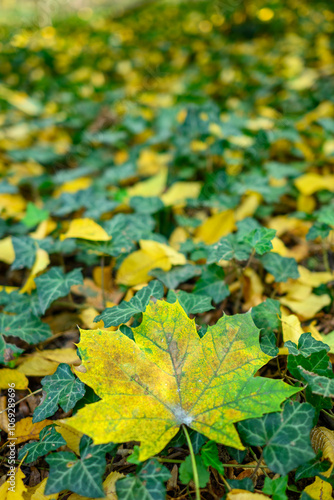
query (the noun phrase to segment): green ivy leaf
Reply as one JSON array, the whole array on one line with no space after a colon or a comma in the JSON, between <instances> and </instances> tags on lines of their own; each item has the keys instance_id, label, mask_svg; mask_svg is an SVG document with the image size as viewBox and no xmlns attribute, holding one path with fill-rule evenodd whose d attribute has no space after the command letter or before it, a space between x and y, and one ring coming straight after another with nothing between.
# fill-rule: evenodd
<instances>
[{"instance_id":1,"label":"green ivy leaf","mask_svg":"<svg viewBox=\"0 0 334 500\"><path fill-rule=\"evenodd\" d=\"M211 297L199 294L193 293L188 293L184 291L177 291L169 290L167 297L167 302L174 303L177 299L180 304L187 313L188 314L193 314L205 312L214 308L211 303Z\"/></svg>"},{"instance_id":2,"label":"green ivy leaf","mask_svg":"<svg viewBox=\"0 0 334 500\"><path fill-rule=\"evenodd\" d=\"M271 273L274 277L276 282L285 282L289 279L296 279L299 277L299 273L297 263L295 259L291 258L283 257L277 253L270 252L262 256L260 260L267 272Z\"/></svg>"},{"instance_id":3,"label":"green ivy leaf","mask_svg":"<svg viewBox=\"0 0 334 500\"><path fill-rule=\"evenodd\" d=\"M63 271L60 267L55 267L35 279L41 310L43 315L52 302L53 302L60 297L67 295L70 291L71 287L74 285L83 284L83 279L81 269L75 269L66 274Z\"/></svg>"},{"instance_id":4,"label":"green ivy leaf","mask_svg":"<svg viewBox=\"0 0 334 500\"><path fill-rule=\"evenodd\" d=\"M277 479L272 479L268 477L265 478L264 486L262 492L268 495L271 495L273 500L287 500L288 498L286 494L286 491L288 483L288 476L286 476L275 478Z\"/></svg>"},{"instance_id":5,"label":"green ivy leaf","mask_svg":"<svg viewBox=\"0 0 334 500\"><path fill-rule=\"evenodd\" d=\"M206 467L210 466L216 469L221 475L225 474L223 465L219 459L217 444L214 441L210 440L202 447L201 451L201 455L203 462Z\"/></svg>"},{"instance_id":6,"label":"green ivy leaf","mask_svg":"<svg viewBox=\"0 0 334 500\"><path fill-rule=\"evenodd\" d=\"M26 216L22 219L22 223L28 228L32 228L36 226L41 222L48 219L49 215L49 212L36 206L34 203L29 202L27 206Z\"/></svg>"},{"instance_id":7,"label":"green ivy leaf","mask_svg":"<svg viewBox=\"0 0 334 500\"><path fill-rule=\"evenodd\" d=\"M154 280L147 286L138 291L135 296L131 298L128 302L123 301L120 305L105 309L101 314L94 318L94 323L103 320L105 327L118 326L122 323L125 323L134 315L145 311L151 297L153 296L159 300L164 294L163 286L158 280Z\"/></svg>"},{"instance_id":8,"label":"green ivy leaf","mask_svg":"<svg viewBox=\"0 0 334 500\"><path fill-rule=\"evenodd\" d=\"M306 358L315 353L325 351L327 352L331 349L328 345L322 342L315 339L310 332L306 332L301 335L298 342L298 349L295 343L291 341L287 341L284 345L288 348L289 354L296 356L300 355Z\"/></svg>"},{"instance_id":9,"label":"green ivy leaf","mask_svg":"<svg viewBox=\"0 0 334 500\"><path fill-rule=\"evenodd\" d=\"M38 458L46 454L51 451L55 451L61 446L66 445L66 442L62 436L57 432L52 423L52 425L47 426L40 432L39 436L40 440L36 442L32 443L27 443L19 452L18 459L22 460L24 456L28 453L24 460L25 463L30 463L34 461Z\"/></svg>"},{"instance_id":10,"label":"green ivy leaf","mask_svg":"<svg viewBox=\"0 0 334 500\"><path fill-rule=\"evenodd\" d=\"M93 498L105 497L105 493L103 489L102 478L106 465L105 455L111 445L92 446L84 435L80 442L80 460L74 453L68 452L58 452L50 455L45 459L50 466L49 475L45 489L44 494L49 495L60 492L64 490L70 490L82 496Z\"/></svg>"},{"instance_id":11,"label":"green ivy leaf","mask_svg":"<svg viewBox=\"0 0 334 500\"><path fill-rule=\"evenodd\" d=\"M248 259L251 253L249 246L242 243L237 240L237 236L234 234L230 234L223 238L217 243L209 247L208 258L206 264L217 263L221 260L230 260L234 259L240 261Z\"/></svg>"},{"instance_id":12,"label":"green ivy leaf","mask_svg":"<svg viewBox=\"0 0 334 500\"><path fill-rule=\"evenodd\" d=\"M261 330L260 337L260 342L262 350L268 355L275 356L278 354L277 341L274 331L279 331L281 327L280 314L280 302L272 299L267 299L266 301L252 308L251 314L255 324Z\"/></svg>"},{"instance_id":13,"label":"green ivy leaf","mask_svg":"<svg viewBox=\"0 0 334 500\"><path fill-rule=\"evenodd\" d=\"M271 240L276 236L276 230L272 229L268 229L263 227L252 230L252 231L244 237L243 242L249 245L258 255L262 255L270 251L273 247Z\"/></svg>"},{"instance_id":14,"label":"green ivy leaf","mask_svg":"<svg viewBox=\"0 0 334 500\"><path fill-rule=\"evenodd\" d=\"M179 479L181 483L187 485L190 481L194 479L192 463L190 454L188 455L185 460L181 465L179 469ZM210 474L204 462L202 456L196 455L195 457L198 474L199 481L199 485L202 489L206 486L210 478Z\"/></svg>"},{"instance_id":15,"label":"green ivy leaf","mask_svg":"<svg viewBox=\"0 0 334 500\"><path fill-rule=\"evenodd\" d=\"M334 374L331 373L332 378L317 375L316 373L305 370L302 366L297 366L302 376L306 381L308 385L314 394L320 395L326 398L334 398Z\"/></svg>"},{"instance_id":16,"label":"green ivy leaf","mask_svg":"<svg viewBox=\"0 0 334 500\"><path fill-rule=\"evenodd\" d=\"M11 267L12 270L26 268L31 269L34 263L36 255L37 245L36 241L31 238L27 236L22 236L18 237L12 236L12 242L15 254L15 259Z\"/></svg>"},{"instance_id":17,"label":"green ivy leaf","mask_svg":"<svg viewBox=\"0 0 334 500\"><path fill-rule=\"evenodd\" d=\"M201 270L200 266L196 266L191 264L187 264L183 266L176 266L169 271L164 271L160 269L154 269L148 273L149 275L155 277L160 281L169 289L176 289L180 283L184 283L192 278L201 274Z\"/></svg>"},{"instance_id":18,"label":"green ivy leaf","mask_svg":"<svg viewBox=\"0 0 334 500\"><path fill-rule=\"evenodd\" d=\"M151 214L163 209L165 205L159 197L149 197L135 196L130 198L130 202L129 203L130 207L134 209L136 213L145 214Z\"/></svg>"},{"instance_id":19,"label":"green ivy leaf","mask_svg":"<svg viewBox=\"0 0 334 500\"><path fill-rule=\"evenodd\" d=\"M33 423L41 421L50 416L54 415L58 409L58 405L62 408L64 412L67 412L75 406L76 402L84 396L85 390L85 385L73 375L69 366L65 363L61 363L54 374L43 378L41 382L45 393L45 396L40 405L35 410L33 416Z\"/></svg>"},{"instance_id":20,"label":"green ivy leaf","mask_svg":"<svg viewBox=\"0 0 334 500\"><path fill-rule=\"evenodd\" d=\"M315 412L314 408L308 403L300 403L288 401L284 406L283 412L279 413L271 413L259 418L246 420L238 424L238 430L243 441L248 445L264 447L263 457L267 465L273 472L284 475L315 456L310 441L310 432L313 426L313 420Z\"/></svg>"},{"instance_id":21,"label":"green ivy leaf","mask_svg":"<svg viewBox=\"0 0 334 500\"><path fill-rule=\"evenodd\" d=\"M215 264L204 267L201 278L197 282L194 288L194 293L197 293L211 297L215 303L219 303L231 294L228 287L224 280L225 276L225 273L223 269Z\"/></svg>"},{"instance_id":22,"label":"green ivy leaf","mask_svg":"<svg viewBox=\"0 0 334 500\"><path fill-rule=\"evenodd\" d=\"M119 479L116 483L116 491L118 500L165 500L166 496L166 489L163 483L170 478L170 474L169 470L155 459L151 459L138 468L136 474L128 474L125 478Z\"/></svg>"},{"instance_id":23,"label":"green ivy leaf","mask_svg":"<svg viewBox=\"0 0 334 500\"><path fill-rule=\"evenodd\" d=\"M0 314L0 333L6 336L12 336L17 337L32 345L45 340L51 336L51 330L48 324L44 323L37 317L32 314L28 311L17 315Z\"/></svg>"},{"instance_id":24,"label":"green ivy leaf","mask_svg":"<svg viewBox=\"0 0 334 500\"><path fill-rule=\"evenodd\" d=\"M322 460L322 453L323 452L319 451L315 458L302 465L297 468L295 476L296 481L305 478L310 478L318 475L323 472L327 471L331 465L329 461L325 460Z\"/></svg>"}]
</instances>

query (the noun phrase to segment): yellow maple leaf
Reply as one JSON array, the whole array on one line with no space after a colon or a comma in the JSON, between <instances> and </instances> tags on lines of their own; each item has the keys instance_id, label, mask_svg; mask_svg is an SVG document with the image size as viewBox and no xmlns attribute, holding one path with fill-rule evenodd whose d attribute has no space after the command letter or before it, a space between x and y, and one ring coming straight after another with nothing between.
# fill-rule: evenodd
<instances>
[{"instance_id":1,"label":"yellow maple leaf","mask_svg":"<svg viewBox=\"0 0 334 500\"><path fill-rule=\"evenodd\" d=\"M107 234L107 233L101 226L91 219L87 218L83 218L81 219L75 219L71 221L68 229L66 233L61 235L60 238L62 240L69 238L75 238L88 240L93 241L110 241L112 237Z\"/></svg>"},{"instance_id":2,"label":"yellow maple leaf","mask_svg":"<svg viewBox=\"0 0 334 500\"><path fill-rule=\"evenodd\" d=\"M178 431L180 425L186 425L216 441L240 449L244 449L233 423L241 420L261 416L265 413L279 410L281 401L300 390L290 386L281 381L253 376L271 358L261 350L259 342L259 331L255 326L250 313L221 318L216 325L210 327L202 338L198 336L194 320L190 320L178 302L172 304L162 301L148 304L141 325L133 330L135 342L119 331L112 334L102 330L82 330L79 347L84 365L76 373L82 381L93 388L101 400L79 410L75 416L66 420L67 425L91 436L96 444L110 442L141 441L139 460L144 460L162 450Z\"/></svg>"}]
</instances>

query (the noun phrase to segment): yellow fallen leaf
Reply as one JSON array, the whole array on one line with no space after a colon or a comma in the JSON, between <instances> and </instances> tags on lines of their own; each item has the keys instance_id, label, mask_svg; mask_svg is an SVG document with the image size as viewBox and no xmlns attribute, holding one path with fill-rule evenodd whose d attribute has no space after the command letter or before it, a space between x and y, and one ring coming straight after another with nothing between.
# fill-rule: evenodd
<instances>
[{"instance_id":1,"label":"yellow fallen leaf","mask_svg":"<svg viewBox=\"0 0 334 500\"><path fill-rule=\"evenodd\" d=\"M34 232L29 233L30 237L37 240L45 238L46 236L56 229L57 225L58 224L54 221L50 219L41 222L38 226Z\"/></svg>"},{"instance_id":2,"label":"yellow fallen leaf","mask_svg":"<svg viewBox=\"0 0 334 500\"><path fill-rule=\"evenodd\" d=\"M27 389L28 385L28 380L26 376L22 373L17 370L8 368L0 369L0 389L8 389L10 383L15 383L15 388L18 390L23 390Z\"/></svg>"},{"instance_id":3,"label":"yellow fallen leaf","mask_svg":"<svg viewBox=\"0 0 334 500\"><path fill-rule=\"evenodd\" d=\"M320 333L322 342L323 342L330 346L330 353L333 354L334 354L334 329L333 331L329 333L326 335L321 334Z\"/></svg>"},{"instance_id":4,"label":"yellow fallen leaf","mask_svg":"<svg viewBox=\"0 0 334 500\"><path fill-rule=\"evenodd\" d=\"M199 182L176 182L160 197L165 205L166 206L170 206L180 204L184 204L187 198L194 199L198 198L201 188L202 184Z\"/></svg>"},{"instance_id":5,"label":"yellow fallen leaf","mask_svg":"<svg viewBox=\"0 0 334 500\"><path fill-rule=\"evenodd\" d=\"M6 410L7 408L7 396L1 396L0 394L0 429L4 431L8 434L9 428L8 414Z\"/></svg>"},{"instance_id":6,"label":"yellow fallen leaf","mask_svg":"<svg viewBox=\"0 0 334 500\"><path fill-rule=\"evenodd\" d=\"M84 309L80 312L79 317L81 320L84 326L91 329L97 328L101 328L101 329L113 331L117 330L117 327L112 326L107 328L104 325L103 319L98 322L94 322L95 317L99 315L100 313L93 307L91 306ZM106 307L110 308L115 306L116 304L107 301Z\"/></svg>"},{"instance_id":7,"label":"yellow fallen leaf","mask_svg":"<svg viewBox=\"0 0 334 500\"><path fill-rule=\"evenodd\" d=\"M235 218L233 210L227 210L220 213L213 215L205 220L197 229L195 233L196 239L210 245L217 242L221 238L226 235L232 232L235 228Z\"/></svg>"},{"instance_id":8,"label":"yellow fallen leaf","mask_svg":"<svg viewBox=\"0 0 334 500\"><path fill-rule=\"evenodd\" d=\"M74 348L63 348L65 349L45 350L40 352L36 352L27 356L24 356L18 359L17 371L18 371L28 376L41 376L52 375L56 370L60 363L66 363L70 365L79 364L80 360Z\"/></svg>"},{"instance_id":9,"label":"yellow fallen leaf","mask_svg":"<svg viewBox=\"0 0 334 500\"><path fill-rule=\"evenodd\" d=\"M242 201L241 205L235 209L235 220L238 221L243 220L244 218L253 216L262 199L262 196L257 193L248 193L250 194L246 194Z\"/></svg>"},{"instance_id":10,"label":"yellow fallen leaf","mask_svg":"<svg viewBox=\"0 0 334 500\"><path fill-rule=\"evenodd\" d=\"M334 175L323 175L315 173L310 172L303 175L297 178L294 182L298 190L304 195L308 196L320 190L334 191Z\"/></svg>"},{"instance_id":11,"label":"yellow fallen leaf","mask_svg":"<svg viewBox=\"0 0 334 500\"><path fill-rule=\"evenodd\" d=\"M321 477L316 477L314 482L305 488L303 491L308 495L314 500L332 500L332 492L333 490L331 484L323 480L319 478Z\"/></svg>"},{"instance_id":12,"label":"yellow fallen leaf","mask_svg":"<svg viewBox=\"0 0 334 500\"><path fill-rule=\"evenodd\" d=\"M226 500L268 500L268 496L265 495L260 493L253 493L249 491L245 490L237 489L232 489L227 495Z\"/></svg>"},{"instance_id":13,"label":"yellow fallen leaf","mask_svg":"<svg viewBox=\"0 0 334 500\"><path fill-rule=\"evenodd\" d=\"M289 280L285 283L279 283L278 289L281 294L287 293L286 298L298 301L302 301L308 298L312 291L312 287L299 282L299 280Z\"/></svg>"},{"instance_id":14,"label":"yellow fallen leaf","mask_svg":"<svg viewBox=\"0 0 334 500\"><path fill-rule=\"evenodd\" d=\"M31 487L27 487L27 491L24 495L23 499L26 500L57 500L59 495L59 493L49 494L51 495L45 495L44 492L47 480L47 478L44 478L38 485Z\"/></svg>"},{"instance_id":15,"label":"yellow fallen leaf","mask_svg":"<svg viewBox=\"0 0 334 500\"><path fill-rule=\"evenodd\" d=\"M4 262L7 264L11 264L14 262L15 258L15 253L14 248L12 242L11 236L8 236L0 241L0 261Z\"/></svg>"},{"instance_id":16,"label":"yellow fallen leaf","mask_svg":"<svg viewBox=\"0 0 334 500\"><path fill-rule=\"evenodd\" d=\"M36 254L35 261L27 280L23 287L21 288L20 293L30 293L36 286L34 280L35 277L49 265L50 261L48 253L44 249L38 248Z\"/></svg>"},{"instance_id":17,"label":"yellow fallen leaf","mask_svg":"<svg viewBox=\"0 0 334 500\"><path fill-rule=\"evenodd\" d=\"M313 319L315 315L326 306L330 304L331 302L330 296L326 294L318 296L314 294L310 294L307 298L301 301L297 300L290 299L286 297L283 297L279 299L281 303L286 306L299 316L303 320Z\"/></svg>"},{"instance_id":18,"label":"yellow fallen leaf","mask_svg":"<svg viewBox=\"0 0 334 500\"><path fill-rule=\"evenodd\" d=\"M103 498L100 500L117 500L116 489L116 481L121 478L125 476L124 475L115 471L112 471L107 477L103 483L103 488L105 493L105 497L101 497ZM68 500L90 500L90 497L83 497L75 493L72 493L68 498Z\"/></svg>"},{"instance_id":19,"label":"yellow fallen leaf","mask_svg":"<svg viewBox=\"0 0 334 500\"><path fill-rule=\"evenodd\" d=\"M100 265L93 268L93 279L95 283L98 287L102 288L102 284L103 285L103 289L107 290L111 290L113 282L112 277L112 266L103 266L103 269Z\"/></svg>"},{"instance_id":20,"label":"yellow fallen leaf","mask_svg":"<svg viewBox=\"0 0 334 500\"><path fill-rule=\"evenodd\" d=\"M6 286L2 286L1 284L0 289L0 291L5 291L7 293L13 293L11 292L15 291L19 290L19 287Z\"/></svg>"},{"instance_id":21,"label":"yellow fallen leaf","mask_svg":"<svg viewBox=\"0 0 334 500\"><path fill-rule=\"evenodd\" d=\"M282 325L283 339L284 343L288 341L291 341L298 345L299 339L304 332L301 326L300 321L296 315L282 315L281 319Z\"/></svg>"},{"instance_id":22,"label":"yellow fallen leaf","mask_svg":"<svg viewBox=\"0 0 334 500\"><path fill-rule=\"evenodd\" d=\"M169 246L152 240L141 240L140 243L141 250L136 251L125 258L120 267L117 274L117 282L129 286L134 286L141 283L145 283L153 278L147 274L149 271L155 268L159 268L167 271L171 269L172 265L182 265L186 263L186 259L184 255L179 253Z\"/></svg>"},{"instance_id":23,"label":"yellow fallen leaf","mask_svg":"<svg viewBox=\"0 0 334 500\"><path fill-rule=\"evenodd\" d=\"M21 468L17 468L11 475L7 475L7 481L3 483L0 489L0 500L22 500L27 489L23 482L25 475L22 471Z\"/></svg>"},{"instance_id":24,"label":"yellow fallen leaf","mask_svg":"<svg viewBox=\"0 0 334 500\"><path fill-rule=\"evenodd\" d=\"M2 193L0 196L0 209L1 217L6 219L11 217L17 220L23 218L25 214L26 202L23 197L19 194L14 194Z\"/></svg>"},{"instance_id":25,"label":"yellow fallen leaf","mask_svg":"<svg viewBox=\"0 0 334 500\"><path fill-rule=\"evenodd\" d=\"M306 268L302 266L298 266L298 270L300 275L297 281L304 284L315 288L323 284L325 284L331 281L334 281L334 273L328 272L311 272Z\"/></svg>"},{"instance_id":26,"label":"yellow fallen leaf","mask_svg":"<svg viewBox=\"0 0 334 500\"><path fill-rule=\"evenodd\" d=\"M169 245L177 251L180 249L181 244L185 242L189 236L188 232L182 227L176 227L171 234L169 240Z\"/></svg>"},{"instance_id":27,"label":"yellow fallen leaf","mask_svg":"<svg viewBox=\"0 0 334 500\"><path fill-rule=\"evenodd\" d=\"M313 449L317 454L320 449L322 452L322 460L328 460L332 464L328 470L323 473L324 476L329 477L333 469L334 463L334 432L326 428L327 427L315 427L311 432L311 442Z\"/></svg>"},{"instance_id":28,"label":"yellow fallen leaf","mask_svg":"<svg viewBox=\"0 0 334 500\"><path fill-rule=\"evenodd\" d=\"M249 267L243 271L243 282L244 280L243 293L244 299L243 310L246 311L255 306L263 302L263 298L264 286L258 274L252 269Z\"/></svg>"},{"instance_id":29,"label":"yellow fallen leaf","mask_svg":"<svg viewBox=\"0 0 334 500\"><path fill-rule=\"evenodd\" d=\"M46 426L52 424L52 421L47 419L36 423L32 423L32 417L27 417L18 421L16 424L15 430L16 444L20 444L29 440L39 440L39 435L42 429Z\"/></svg>"},{"instance_id":30,"label":"yellow fallen leaf","mask_svg":"<svg viewBox=\"0 0 334 500\"><path fill-rule=\"evenodd\" d=\"M56 199L57 198L63 193L74 193L78 191L87 189L92 183L92 178L86 177L82 177L77 179L76 179L66 182L60 186L54 191L53 195Z\"/></svg>"},{"instance_id":31,"label":"yellow fallen leaf","mask_svg":"<svg viewBox=\"0 0 334 500\"><path fill-rule=\"evenodd\" d=\"M290 232L296 236L305 237L308 232L310 227L311 227L311 223L303 220L292 217L288 217L283 215L284 216L277 216L270 219L267 224L268 228L277 230L276 237L281 237L284 233Z\"/></svg>"},{"instance_id":32,"label":"yellow fallen leaf","mask_svg":"<svg viewBox=\"0 0 334 500\"><path fill-rule=\"evenodd\" d=\"M312 196L308 196L301 194L298 196L297 203L297 209L298 211L307 213L312 214L316 206L316 201L314 197Z\"/></svg>"},{"instance_id":33,"label":"yellow fallen leaf","mask_svg":"<svg viewBox=\"0 0 334 500\"><path fill-rule=\"evenodd\" d=\"M110 241L111 237L107 233L101 226L91 219L87 218L80 219L75 219L71 221L68 229L66 233L60 236L60 240L64 240L68 238L76 238L88 240L93 241Z\"/></svg>"},{"instance_id":34,"label":"yellow fallen leaf","mask_svg":"<svg viewBox=\"0 0 334 500\"><path fill-rule=\"evenodd\" d=\"M67 445L75 454L80 455L80 449L79 447L81 438L84 434L79 431L70 427L64 422L61 420L56 420L56 429L58 433L60 433L66 442Z\"/></svg>"},{"instance_id":35,"label":"yellow fallen leaf","mask_svg":"<svg viewBox=\"0 0 334 500\"><path fill-rule=\"evenodd\" d=\"M155 175L151 177L147 180L140 182L126 189L129 197L138 196L146 197L157 196L161 195L165 189L167 181L168 169L166 166L162 166L159 172Z\"/></svg>"},{"instance_id":36,"label":"yellow fallen leaf","mask_svg":"<svg viewBox=\"0 0 334 500\"><path fill-rule=\"evenodd\" d=\"M171 158L171 155L158 153L150 149L144 149L140 152L137 164L137 169L139 174L145 176L155 175L159 172L161 168L167 165Z\"/></svg>"}]
</instances>

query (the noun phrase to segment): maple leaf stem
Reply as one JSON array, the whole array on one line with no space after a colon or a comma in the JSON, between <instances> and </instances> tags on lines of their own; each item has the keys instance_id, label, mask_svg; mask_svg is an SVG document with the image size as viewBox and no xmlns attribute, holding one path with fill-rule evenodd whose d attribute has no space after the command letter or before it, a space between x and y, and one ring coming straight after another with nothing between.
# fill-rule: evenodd
<instances>
[{"instance_id":1,"label":"maple leaf stem","mask_svg":"<svg viewBox=\"0 0 334 500\"><path fill-rule=\"evenodd\" d=\"M195 455L191 440L189 434L185 425L183 423L182 427L186 438L190 453L191 457L192 466L193 470L193 474L195 486L196 496L196 500L201 500L200 491L199 480L197 467L196 462Z\"/></svg>"}]
</instances>

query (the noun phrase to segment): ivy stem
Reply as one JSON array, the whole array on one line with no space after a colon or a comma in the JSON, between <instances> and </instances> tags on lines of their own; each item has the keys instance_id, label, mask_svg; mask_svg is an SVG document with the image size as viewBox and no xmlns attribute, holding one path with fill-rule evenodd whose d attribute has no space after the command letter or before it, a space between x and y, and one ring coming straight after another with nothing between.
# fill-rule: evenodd
<instances>
[{"instance_id":1,"label":"ivy stem","mask_svg":"<svg viewBox=\"0 0 334 500\"><path fill-rule=\"evenodd\" d=\"M199 479L197 467L194 450L193 447L189 434L185 425L183 423L182 427L186 438L190 453L193 471L193 474L195 486L196 496L196 500L201 500L200 492Z\"/></svg>"},{"instance_id":2,"label":"ivy stem","mask_svg":"<svg viewBox=\"0 0 334 500\"><path fill-rule=\"evenodd\" d=\"M16 406L17 405L22 401L25 400L33 395L34 395L42 391L44 389L42 388L39 389L31 393L17 401L14 405ZM10 408L8 407L1 411L0 410L0 414L4 413L5 412Z\"/></svg>"}]
</instances>

